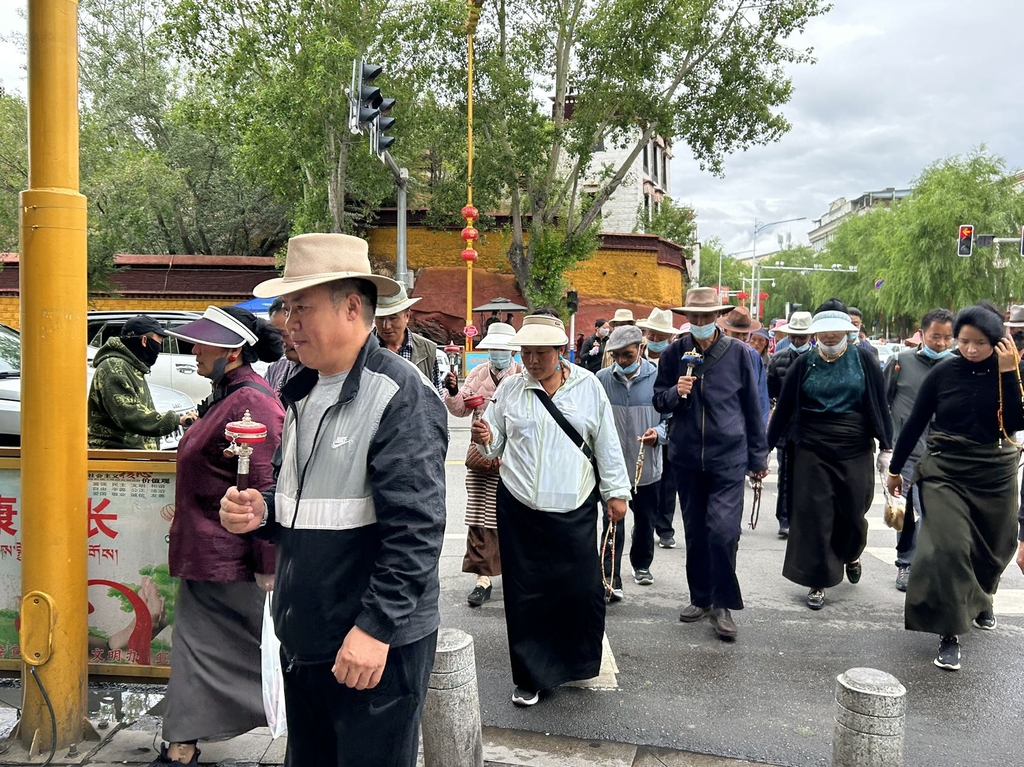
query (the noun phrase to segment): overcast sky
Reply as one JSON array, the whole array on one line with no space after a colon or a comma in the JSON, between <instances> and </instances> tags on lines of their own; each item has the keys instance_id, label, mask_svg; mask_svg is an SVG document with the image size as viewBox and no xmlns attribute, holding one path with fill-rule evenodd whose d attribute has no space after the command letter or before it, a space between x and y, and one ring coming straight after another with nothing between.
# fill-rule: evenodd
<instances>
[{"instance_id":1,"label":"overcast sky","mask_svg":"<svg viewBox=\"0 0 1024 767\"><path fill-rule=\"evenodd\" d=\"M983 143L1015 169L1024 168L1024 87L1019 41L1024 31L1024 3L1014 0L835 0L835 7L826 17L815 20L795 43L814 46L817 63L793 69L794 97L784 111L794 128L780 142L727 158L722 179L699 170L685 146L677 143L672 172L672 196L697 208L700 238L721 237L728 252L750 251L755 223L802 217L808 219L766 230L758 238L758 252L775 250L777 233L791 233L794 241L804 242L813 224L839 196L851 199L866 191L908 186L924 166L944 156L965 153ZM14 45L0 42L0 79L9 90L25 91L23 56ZM0 0L0 35L25 30L17 11L28 4L23 0Z\"/></svg>"}]
</instances>

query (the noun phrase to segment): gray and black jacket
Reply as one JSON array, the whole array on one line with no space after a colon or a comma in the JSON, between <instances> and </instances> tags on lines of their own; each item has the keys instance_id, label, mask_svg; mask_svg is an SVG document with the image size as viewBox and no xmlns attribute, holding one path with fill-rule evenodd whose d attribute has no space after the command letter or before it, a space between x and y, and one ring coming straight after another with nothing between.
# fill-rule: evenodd
<instances>
[{"instance_id":1,"label":"gray and black jacket","mask_svg":"<svg viewBox=\"0 0 1024 767\"><path fill-rule=\"evenodd\" d=\"M316 370L302 370L280 392L286 411L275 487L263 494L268 506L268 523L260 532L278 545L273 609L275 628L289 662L310 663L333 660L354 624L372 636L395 647L415 642L439 628L438 561L443 541L446 515L444 463L448 441L446 412L431 383L407 361L383 348L373 335L365 343L343 386L338 402L324 412L308 463L300 468L297 456L298 405L318 381Z\"/></svg>"},{"instance_id":2,"label":"gray and black jacket","mask_svg":"<svg viewBox=\"0 0 1024 767\"><path fill-rule=\"evenodd\" d=\"M644 486L660 481L663 471L663 450L659 447L667 444L666 423L669 417L658 412L653 406L654 386L658 370L657 366L645 359L641 359L639 369L633 378L628 378L611 367L600 370L597 375L610 401L617 432L629 475L633 479L633 472L639 453L640 443L637 438L653 427L658 433L658 446L646 449L642 472L638 486Z\"/></svg>"},{"instance_id":3,"label":"gray and black jacket","mask_svg":"<svg viewBox=\"0 0 1024 767\"><path fill-rule=\"evenodd\" d=\"M941 359L931 358L921 352L919 346L918 350L906 350L892 356L888 361L883 372L885 384L886 401L889 407L892 423L894 441L898 438L912 410L919 391L926 377ZM928 430L921 435L910 455L910 462L915 463L924 453Z\"/></svg>"}]
</instances>

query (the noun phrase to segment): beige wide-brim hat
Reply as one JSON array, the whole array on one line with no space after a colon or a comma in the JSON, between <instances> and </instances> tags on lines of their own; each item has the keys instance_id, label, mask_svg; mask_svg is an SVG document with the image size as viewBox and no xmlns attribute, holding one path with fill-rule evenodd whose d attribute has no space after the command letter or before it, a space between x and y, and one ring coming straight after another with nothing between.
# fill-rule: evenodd
<instances>
[{"instance_id":1,"label":"beige wide-brim hat","mask_svg":"<svg viewBox=\"0 0 1024 767\"><path fill-rule=\"evenodd\" d=\"M794 335L809 335L813 320L813 315L809 312L799 311L793 313L787 324L781 326L775 329L784 333Z\"/></svg>"},{"instance_id":2,"label":"beige wide-brim hat","mask_svg":"<svg viewBox=\"0 0 1024 767\"><path fill-rule=\"evenodd\" d=\"M654 308L647 319L641 320L636 323L636 327L659 333L677 335L683 332L673 326L672 314L671 311Z\"/></svg>"},{"instance_id":3,"label":"beige wide-brim hat","mask_svg":"<svg viewBox=\"0 0 1024 767\"><path fill-rule=\"evenodd\" d=\"M505 323L497 322L490 325L485 336L475 347L479 350L519 351L520 347L513 344L512 339L516 335L516 331L514 327Z\"/></svg>"},{"instance_id":4,"label":"beige wide-brim hat","mask_svg":"<svg viewBox=\"0 0 1024 767\"><path fill-rule=\"evenodd\" d=\"M631 310L627 309L617 309L609 322L612 323L627 323L631 324L635 321Z\"/></svg>"},{"instance_id":5,"label":"beige wide-brim hat","mask_svg":"<svg viewBox=\"0 0 1024 767\"><path fill-rule=\"evenodd\" d=\"M1024 328L1024 306L1020 305L1011 305L1008 321L1004 322L1004 326L1008 328Z\"/></svg>"},{"instance_id":6,"label":"beige wide-brim hat","mask_svg":"<svg viewBox=\"0 0 1024 767\"><path fill-rule=\"evenodd\" d=\"M531 315L524 318L522 327L512 338L510 343L521 347L530 346L542 346L561 347L569 343L562 321L556 317L545 315Z\"/></svg>"},{"instance_id":7,"label":"beige wide-brim hat","mask_svg":"<svg viewBox=\"0 0 1024 767\"><path fill-rule=\"evenodd\" d=\"M397 294L401 287L398 282L385 276L373 274L369 263L367 242L360 238L348 235L328 233L309 233L289 238L283 277L267 280L257 285L253 291L254 296L261 298L270 298L297 292L318 285L343 279L360 278L376 285L379 299Z\"/></svg>"},{"instance_id":8,"label":"beige wide-brim hat","mask_svg":"<svg viewBox=\"0 0 1024 767\"><path fill-rule=\"evenodd\" d=\"M671 312L681 314L719 313L731 310L736 307L721 304L718 291L713 288L698 287L687 290L685 305L673 308Z\"/></svg>"},{"instance_id":9,"label":"beige wide-brim hat","mask_svg":"<svg viewBox=\"0 0 1024 767\"><path fill-rule=\"evenodd\" d=\"M395 295L384 297L379 297L375 313L375 317L385 317L394 315L408 309L421 300L421 297L409 298L403 285L399 285L399 291Z\"/></svg>"},{"instance_id":10,"label":"beige wide-brim hat","mask_svg":"<svg viewBox=\"0 0 1024 767\"><path fill-rule=\"evenodd\" d=\"M723 316L719 317L717 324L720 329L743 333L751 333L756 331L762 329L762 324L757 320L752 317L750 311L747 307L736 307Z\"/></svg>"}]
</instances>

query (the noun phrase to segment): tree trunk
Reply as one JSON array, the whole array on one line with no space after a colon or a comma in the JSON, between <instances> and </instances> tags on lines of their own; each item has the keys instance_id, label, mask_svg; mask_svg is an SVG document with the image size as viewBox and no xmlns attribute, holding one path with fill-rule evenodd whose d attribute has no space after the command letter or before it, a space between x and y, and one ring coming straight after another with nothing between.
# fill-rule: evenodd
<instances>
[{"instance_id":1,"label":"tree trunk","mask_svg":"<svg viewBox=\"0 0 1024 767\"><path fill-rule=\"evenodd\" d=\"M328 206L332 222L332 232L340 233L345 231L345 187L349 146L347 137L340 135L333 124L328 122L325 126L328 148L329 177L328 182Z\"/></svg>"}]
</instances>

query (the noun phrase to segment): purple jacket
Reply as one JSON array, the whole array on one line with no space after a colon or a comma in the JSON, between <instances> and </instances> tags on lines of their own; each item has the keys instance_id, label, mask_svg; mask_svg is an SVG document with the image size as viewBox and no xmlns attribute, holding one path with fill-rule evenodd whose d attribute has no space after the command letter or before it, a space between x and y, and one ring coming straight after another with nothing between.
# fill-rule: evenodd
<instances>
[{"instance_id":1,"label":"purple jacket","mask_svg":"<svg viewBox=\"0 0 1024 767\"><path fill-rule=\"evenodd\" d=\"M236 483L237 458L223 456L227 443L223 432L227 423L242 419L247 409L253 419L268 427L268 439L256 447L250 459L250 487L263 491L274 485L272 458L280 443L284 417L283 407L277 397L254 388L244 387L234 391L213 405L208 412L187 430L178 447L174 519L170 531L169 563L171 575L192 580L214 582L232 582L253 580L253 573L271 574L275 568L275 553L273 544L250 535L241 536L230 533L221 526L219 518L220 501L227 489ZM244 381L251 381L268 389L267 383L246 364L226 374L220 388L226 388Z\"/></svg>"}]
</instances>

